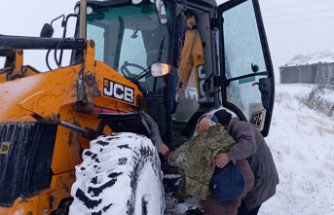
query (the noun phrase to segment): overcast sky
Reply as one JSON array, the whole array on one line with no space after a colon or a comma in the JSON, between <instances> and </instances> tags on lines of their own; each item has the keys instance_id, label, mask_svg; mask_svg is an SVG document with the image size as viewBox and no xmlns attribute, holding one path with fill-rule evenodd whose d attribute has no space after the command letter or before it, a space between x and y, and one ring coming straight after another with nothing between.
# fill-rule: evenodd
<instances>
[{"instance_id":1,"label":"overcast sky","mask_svg":"<svg viewBox=\"0 0 334 215\"><path fill-rule=\"evenodd\" d=\"M334 50L334 0L259 0L261 5L263 18L273 62L276 72L278 71L278 67L284 64L296 54L307 54L319 51L328 50ZM71 13L77 0L1 0L0 15L0 34L13 35L39 36L40 31L44 23L50 21L61 14L66 14ZM224 1L218 0L218 4Z\"/></svg>"},{"instance_id":2,"label":"overcast sky","mask_svg":"<svg viewBox=\"0 0 334 215\"><path fill-rule=\"evenodd\" d=\"M334 51L334 0L260 0L265 27L273 60L275 67L283 65L295 55L298 54L307 54L320 51L329 50Z\"/></svg>"},{"instance_id":3,"label":"overcast sky","mask_svg":"<svg viewBox=\"0 0 334 215\"><path fill-rule=\"evenodd\" d=\"M272 57L272 59L276 72L278 72L278 67L283 65L297 54L309 54L320 51L329 50L334 51L334 0L259 0L268 41ZM217 0L218 4L224 0Z\"/></svg>"}]
</instances>

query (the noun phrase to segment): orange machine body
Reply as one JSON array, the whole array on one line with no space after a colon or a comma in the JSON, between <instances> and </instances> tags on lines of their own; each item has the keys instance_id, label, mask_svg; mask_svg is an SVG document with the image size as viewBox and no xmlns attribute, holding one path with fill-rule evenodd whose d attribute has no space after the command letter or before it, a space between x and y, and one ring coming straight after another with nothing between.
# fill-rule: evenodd
<instances>
[{"instance_id":1,"label":"orange machine body","mask_svg":"<svg viewBox=\"0 0 334 215\"><path fill-rule=\"evenodd\" d=\"M88 41L83 63L54 70L43 73L39 73L30 67L23 67L23 51L17 51L14 69L10 74L0 74L0 124L27 123L41 123L54 125L56 129L55 139L51 163L51 169L52 173L50 187L28 198L18 197L11 207L0 207L0 214L49 214L58 208L62 201L70 198L70 191L75 179L74 167L81 162L81 153L83 149L88 147L89 142L80 133L56 124L58 119L84 128L97 129L100 119L96 116L100 113L125 112L138 112L138 102L143 96L136 85L102 62L95 61L94 54L94 45L93 41ZM0 144L8 147L2 147L0 156L9 156L13 153L10 142ZM81 104L81 109L78 110L77 104Z\"/></svg>"}]
</instances>

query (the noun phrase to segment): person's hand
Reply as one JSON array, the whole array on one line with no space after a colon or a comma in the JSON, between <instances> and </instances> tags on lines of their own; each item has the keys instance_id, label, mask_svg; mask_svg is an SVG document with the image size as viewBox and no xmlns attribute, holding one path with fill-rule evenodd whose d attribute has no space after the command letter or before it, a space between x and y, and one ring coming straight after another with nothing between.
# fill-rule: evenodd
<instances>
[{"instance_id":1,"label":"person's hand","mask_svg":"<svg viewBox=\"0 0 334 215\"><path fill-rule=\"evenodd\" d=\"M162 143L163 144L159 144L158 147L158 152L162 154L165 158L168 157L169 153L170 153L170 149L169 148L166 144Z\"/></svg>"},{"instance_id":2,"label":"person's hand","mask_svg":"<svg viewBox=\"0 0 334 215\"><path fill-rule=\"evenodd\" d=\"M218 168L222 168L226 166L230 161L230 159L227 153L220 153L222 154L218 154L215 158L214 162L215 164Z\"/></svg>"}]
</instances>

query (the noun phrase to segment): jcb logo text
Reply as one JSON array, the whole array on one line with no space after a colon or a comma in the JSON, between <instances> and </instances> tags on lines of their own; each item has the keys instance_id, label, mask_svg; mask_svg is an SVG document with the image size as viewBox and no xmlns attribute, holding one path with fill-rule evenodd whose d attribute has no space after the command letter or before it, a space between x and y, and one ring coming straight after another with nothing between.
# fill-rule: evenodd
<instances>
[{"instance_id":1,"label":"jcb logo text","mask_svg":"<svg viewBox=\"0 0 334 215\"><path fill-rule=\"evenodd\" d=\"M113 98L131 103L135 102L134 101L134 89L116 82L106 79L104 79L104 86L103 93L105 96Z\"/></svg>"}]
</instances>

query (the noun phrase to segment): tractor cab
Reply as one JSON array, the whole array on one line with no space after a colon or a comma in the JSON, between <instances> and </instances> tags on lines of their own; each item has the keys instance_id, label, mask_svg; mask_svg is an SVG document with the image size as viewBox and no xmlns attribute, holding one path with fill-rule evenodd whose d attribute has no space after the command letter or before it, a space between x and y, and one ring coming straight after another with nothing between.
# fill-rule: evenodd
<instances>
[{"instance_id":1,"label":"tractor cab","mask_svg":"<svg viewBox=\"0 0 334 215\"><path fill-rule=\"evenodd\" d=\"M157 0L153 1L119 0L117 1L87 1L87 39L95 40L96 59L104 62L129 79L137 83L144 95L143 110L153 117L158 124L165 142L172 144L174 140L172 134L176 132L178 137L183 136L190 136L198 116L213 108L223 106L236 114L240 119L250 121L261 130L264 136L268 134L273 107L274 91L274 82L273 69L260 11L258 1L242 0L228 1L218 7L215 1L176 0L170 1ZM183 18L183 13L186 9L194 11L197 17L197 28L201 37L205 63L198 70L197 74L192 73L186 92L187 100L184 105L176 103L175 98L178 85L179 65L184 36L186 29ZM138 80L137 76L147 70L155 62L167 64L171 67L170 75L162 77L144 76ZM175 114L172 109L177 109Z\"/></svg>"}]
</instances>

